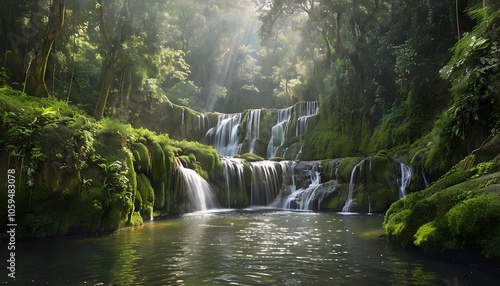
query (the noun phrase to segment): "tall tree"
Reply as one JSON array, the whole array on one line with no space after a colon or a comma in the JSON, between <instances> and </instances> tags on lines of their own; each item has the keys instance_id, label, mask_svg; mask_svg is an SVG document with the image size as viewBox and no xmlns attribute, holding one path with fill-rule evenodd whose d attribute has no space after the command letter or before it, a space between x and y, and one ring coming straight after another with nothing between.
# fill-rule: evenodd
<instances>
[{"instance_id":1,"label":"tall tree","mask_svg":"<svg viewBox=\"0 0 500 286\"><path fill-rule=\"evenodd\" d=\"M99 91L99 97L93 115L96 120L99 120L103 118L106 105L108 98L117 70L117 66L120 52L122 48L124 37L122 30L125 21L128 17L129 13L129 0L124 0L119 16L114 29L113 33L109 34L106 29L103 2L102 0L98 0L97 12L98 12L100 26L100 30L103 41L107 49L101 71L101 81Z\"/></svg>"},{"instance_id":2,"label":"tall tree","mask_svg":"<svg viewBox=\"0 0 500 286\"><path fill-rule=\"evenodd\" d=\"M40 46L32 52L31 58L29 62L25 83L24 91L28 94L39 97L47 97L49 94L45 81L45 77L48 60L53 44L61 32L64 24L65 16L65 10L66 8L64 0L53 0L50 11L47 33Z\"/></svg>"}]
</instances>

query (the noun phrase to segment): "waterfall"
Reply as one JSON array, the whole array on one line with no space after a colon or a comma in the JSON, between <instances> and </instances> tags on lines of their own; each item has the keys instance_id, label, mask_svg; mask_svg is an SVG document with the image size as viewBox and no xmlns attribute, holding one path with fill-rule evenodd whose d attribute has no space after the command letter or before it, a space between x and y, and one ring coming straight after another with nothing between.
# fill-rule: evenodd
<instances>
[{"instance_id":1,"label":"waterfall","mask_svg":"<svg viewBox=\"0 0 500 286\"><path fill-rule=\"evenodd\" d=\"M260 127L261 109L255 109L249 111L247 123L247 131L249 135L250 144L249 153L254 153L255 143L258 138L259 140Z\"/></svg>"},{"instance_id":2,"label":"waterfall","mask_svg":"<svg viewBox=\"0 0 500 286\"><path fill-rule=\"evenodd\" d=\"M305 108L303 104L299 106L297 123L296 126L296 136L304 135L307 131L308 129L309 119L317 115L319 111L319 105L317 101L312 101L314 102L305 102Z\"/></svg>"},{"instance_id":3,"label":"waterfall","mask_svg":"<svg viewBox=\"0 0 500 286\"><path fill-rule=\"evenodd\" d=\"M346 201L346 202L342 210L342 212L350 212L352 206L356 205L355 198L353 198L354 194L355 185L358 180L359 182L359 177L356 181L356 176L360 177L361 172L361 168L365 162L365 159L363 159L352 169L350 178L348 195Z\"/></svg>"},{"instance_id":4,"label":"waterfall","mask_svg":"<svg viewBox=\"0 0 500 286\"><path fill-rule=\"evenodd\" d=\"M207 141L211 143L220 155L227 156L233 156L239 153L241 146L238 140L238 128L241 122L242 117L242 113L237 113L235 114L219 114L217 126L207 131L206 137Z\"/></svg>"},{"instance_id":5,"label":"waterfall","mask_svg":"<svg viewBox=\"0 0 500 286\"><path fill-rule=\"evenodd\" d=\"M199 114L197 115L198 123L197 130L202 131L206 130L206 122L208 119L205 114Z\"/></svg>"},{"instance_id":6,"label":"waterfall","mask_svg":"<svg viewBox=\"0 0 500 286\"><path fill-rule=\"evenodd\" d=\"M402 198L406 197L407 193L406 194L406 190L410 183L412 175L412 171L410 167L402 162L400 162L401 175L401 179L399 181L398 179L399 193L399 197Z\"/></svg>"},{"instance_id":7,"label":"waterfall","mask_svg":"<svg viewBox=\"0 0 500 286\"><path fill-rule=\"evenodd\" d=\"M287 194L292 193L296 191L295 172L295 167L296 163L291 161L282 161L280 162L282 173L282 180L281 193L283 194Z\"/></svg>"},{"instance_id":8,"label":"waterfall","mask_svg":"<svg viewBox=\"0 0 500 286\"><path fill-rule=\"evenodd\" d=\"M307 211L319 211L322 202L325 197L330 194L337 189L338 185L336 181L332 180L324 184L321 184L321 173L317 169L317 164L313 164L311 169L307 170L310 183L307 187L296 190L295 189L291 190L291 194L285 197L281 202L281 206L283 209L287 209Z\"/></svg>"},{"instance_id":9,"label":"waterfall","mask_svg":"<svg viewBox=\"0 0 500 286\"><path fill-rule=\"evenodd\" d=\"M278 113L278 117L277 124L273 126L271 132L271 137L268 146L267 153L267 157L270 158L276 157L276 154L278 150L285 142L287 132L293 109L293 106L288 108L279 110Z\"/></svg>"},{"instance_id":10,"label":"waterfall","mask_svg":"<svg viewBox=\"0 0 500 286\"><path fill-rule=\"evenodd\" d=\"M278 163L270 161L263 161L259 162L251 162L252 175L251 196L251 205L268 205L273 202L278 195L282 184L282 177L278 171L277 166L281 166Z\"/></svg>"},{"instance_id":11,"label":"waterfall","mask_svg":"<svg viewBox=\"0 0 500 286\"><path fill-rule=\"evenodd\" d=\"M298 151L296 156L295 159L296 160L298 160L299 155L301 155L302 151L302 147L300 147L299 151Z\"/></svg>"},{"instance_id":12,"label":"waterfall","mask_svg":"<svg viewBox=\"0 0 500 286\"><path fill-rule=\"evenodd\" d=\"M287 197L285 201L289 204L282 206L287 209L290 209L292 205L289 205L292 197L296 205L294 209L302 210L306 211L310 211L314 210L313 203L316 198L316 193L320 186L320 182L321 178L320 172L316 171L314 166L310 173L311 184L305 189L301 189ZM319 204L322 202L320 201L317 203Z\"/></svg>"},{"instance_id":13,"label":"waterfall","mask_svg":"<svg viewBox=\"0 0 500 286\"><path fill-rule=\"evenodd\" d=\"M245 186L244 169L243 160L234 158L226 157L222 157L222 163L224 170L224 175L226 180L227 196L227 207L231 207L231 193L245 192Z\"/></svg>"},{"instance_id":14,"label":"waterfall","mask_svg":"<svg viewBox=\"0 0 500 286\"><path fill-rule=\"evenodd\" d=\"M216 200L215 195L212 190L208 182L205 180L193 170L183 167L183 166L179 159L176 158L176 164L181 180L181 185L187 193L188 197L191 207L194 211L199 211L206 210L218 207L218 204Z\"/></svg>"},{"instance_id":15,"label":"waterfall","mask_svg":"<svg viewBox=\"0 0 500 286\"><path fill-rule=\"evenodd\" d=\"M180 129L181 133L181 138L186 138L186 134L185 117L185 110L183 109L182 108L181 123Z\"/></svg>"}]
</instances>

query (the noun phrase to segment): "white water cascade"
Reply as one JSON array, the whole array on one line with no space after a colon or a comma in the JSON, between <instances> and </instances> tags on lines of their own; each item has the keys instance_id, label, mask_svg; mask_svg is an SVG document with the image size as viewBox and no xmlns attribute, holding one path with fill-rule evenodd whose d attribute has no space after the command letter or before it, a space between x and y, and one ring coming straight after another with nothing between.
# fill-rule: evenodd
<instances>
[{"instance_id":1,"label":"white water cascade","mask_svg":"<svg viewBox=\"0 0 500 286\"><path fill-rule=\"evenodd\" d=\"M177 169L179 173L181 180L181 187L183 187L187 193L190 205L193 211L201 211L219 207L216 198L216 197L209 183L205 180L193 170L188 168L183 167L182 163L176 158Z\"/></svg>"},{"instance_id":2,"label":"white water cascade","mask_svg":"<svg viewBox=\"0 0 500 286\"><path fill-rule=\"evenodd\" d=\"M197 125L197 130L201 131L206 130L207 123L208 119L206 115L204 114L198 114L197 117L198 124Z\"/></svg>"},{"instance_id":3,"label":"white water cascade","mask_svg":"<svg viewBox=\"0 0 500 286\"><path fill-rule=\"evenodd\" d=\"M311 184L307 188L294 191L282 201L282 208L287 209L295 209L300 210L309 211L313 210L313 202L316 197L316 192L320 186L321 174L317 170L313 169L310 172ZM321 203L321 201L318 202Z\"/></svg>"},{"instance_id":4,"label":"white water cascade","mask_svg":"<svg viewBox=\"0 0 500 286\"><path fill-rule=\"evenodd\" d=\"M282 185L282 176L278 171L277 166L281 166L278 163L270 161L262 161L258 162L251 162L252 176L251 192L250 205L264 205L266 206L272 203L279 193Z\"/></svg>"},{"instance_id":5,"label":"white water cascade","mask_svg":"<svg viewBox=\"0 0 500 286\"><path fill-rule=\"evenodd\" d=\"M250 144L249 153L254 153L255 146L255 142L259 139L260 127L261 109L253 109L255 110L250 110L248 114L247 127L247 131L250 137Z\"/></svg>"},{"instance_id":6,"label":"white water cascade","mask_svg":"<svg viewBox=\"0 0 500 286\"><path fill-rule=\"evenodd\" d=\"M296 136L304 135L307 132L310 118L311 118L315 116L319 113L319 105L317 101L313 101L311 102L306 102L305 105L306 106L302 105L299 106L297 123L296 126Z\"/></svg>"},{"instance_id":7,"label":"white water cascade","mask_svg":"<svg viewBox=\"0 0 500 286\"><path fill-rule=\"evenodd\" d=\"M342 210L342 212L347 213L351 211L352 206L356 205L355 198L353 198L354 194L355 185L359 180L360 179L356 177L359 177L361 173L361 169L365 162L365 158L359 162L359 163L355 165L351 172L348 195L346 201L346 202Z\"/></svg>"},{"instance_id":8,"label":"white water cascade","mask_svg":"<svg viewBox=\"0 0 500 286\"><path fill-rule=\"evenodd\" d=\"M186 133L185 116L185 111L183 108L181 118L181 124L180 128L181 134L181 138L186 138Z\"/></svg>"},{"instance_id":9,"label":"white water cascade","mask_svg":"<svg viewBox=\"0 0 500 286\"><path fill-rule=\"evenodd\" d=\"M227 207L231 208L231 194L244 193L245 191L245 184L244 169L243 160L229 157L222 157L222 163L224 170L224 176L226 181L227 197Z\"/></svg>"},{"instance_id":10,"label":"white water cascade","mask_svg":"<svg viewBox=\"0 0 500 286\"><path fill-rule=\"evenodd\" d=\"M406 197L407 193L406 194L406 190L410 183L412 176L412 171L410 167L402 162L400 162L401 173L401 177L398 181L399 191L399 197L402 198Z\"/></svg>"},{"instance_id":11,"label":"white water cascade","mask_svg":"<svg viewBox=\"0 0 500 286\"><path fill-rule=\"evenodd\" d=\"M219 114L217 126L208 130L205 137L210 139L209 140L220 155L227 156L233 156L239 153L241 146L240 142L238 140L238 128L241 122L242 117L242 113L238 113L234 114Z\"/></svg>"},{"instance_id":12,"label":"white water cascade","mask_svg":"<svg viewBox=\"0 0 500 286\"><path fill-rule=\"evenodd\" d=\"M288 128L293 110L293 106L288 108L279 110L278 113L278 119L276 125L273 126L271 132L271 137L268 145L267 154L267 158L271 158L276 157L276 154L279 148L284 145Z\"/></svg>"}]
</instances>

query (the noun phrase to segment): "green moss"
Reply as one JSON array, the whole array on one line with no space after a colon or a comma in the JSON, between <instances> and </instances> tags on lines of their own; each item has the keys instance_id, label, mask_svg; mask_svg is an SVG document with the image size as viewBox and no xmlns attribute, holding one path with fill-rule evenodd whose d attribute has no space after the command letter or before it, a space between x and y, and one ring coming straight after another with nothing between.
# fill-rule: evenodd
<instances>
[{"instance_id":1,"label":"green moss","mask_svg":"<svg viewBox=\"0 0 500 286\"><path fill-rule=\"evenodd\" d=\"M143 224L144 223L143 218L139 212L134 212L130 218L129 222L130 226L139 226Z\"/></svg>"},{"instance_id":2,"label":"green moss","mask_svg":"<svg viewBox=\"0 0 500 286\"><path fill-rule=\"evenodd\" d=\"M439 230L435 225L434 221L425 224L419 227L415 235L415 245L421 247L425 249L434 248L438 245L440 245L443 239L441 234L440 234Z\"/></svg>"},{"instance_id":3,"label":"green moss","mask_svg":"<svg viewBox=\"0 0 500 286\"><path fill-rule=\"evenodd\" d=\"M131 147L134 157L134 168L136 172L145 173L148 171L151 166L150 154L147 148L144 144L140 143L134 143Z\"/></svg>"},{"instance_id":4,"label":"green moss","mask_svg":"<svg viewBox=\"0 0 500 286\"><path fill-rule=\"evenodd\" d=\"M153 211L153 207L155 199L154 196L154 191L148 178L143 174L139 174L137 180L138 184L137 188L141 198L141 204L140 213L144 219L150 219L152 215Z\"/></svg>"},{"instance_id":5,"label":"green moss","mask_svg":"<svg viewBox=\"0 0 500 286\"><path fill-rule=\"evenodd\" d=\"M256 162L265 160L261 157L255 154L250 153L246 153L244 154L233 156L236 158L240 158L246 160L248 162Z\"/></svg>"},{"instance_id":6,"label":"green moss","mask_svg":"<svg viewBox=\"0 0 500 286\"><path fill-rule=\"evenodd\" d=\"M462 248L469 247L480 247L486 256L500 256L500 238L497 236L500 228L500 194L494 194L480 195L476 197L465 200L457 204L449 210L446 216L447 222L452 236L458 247Z\"/></svg>"},{"instance_id":7,"label":"green moss","mask_svg":"<svg viewBox=\"0 0 500 286\"><path fill-rule=\"evenodd\" d=\"M500 251L498 234L500 233L500 215L498 211L500 207L500 189L497 184L500 180L500 173L490 173L496 170L496 162L481 164L469 170L464 170L464 160L454 167L444 176L428 188L422 191L410 194L405 198L393 204L386 213L383 225L389 238L397 241L405 246L414 245L427 249L449 250L466 249L480 249L485 257L500 257Z\"/></svg>"},{"instance_id":8,"label":"green moss","mask_svg":"<svg viewBox=\"0 0 500 286\"><path fill-rule=\"evenodd\" d=\"M213 147L209 146L196 142L191 142L182 140L184 141L173 141L171 146L175 147L175 156L188 156L189 158L190 165L186 166L187 167L189 166L197 172L201 176L205 179L209 180L217 174L222 173L222 167L219 156L217 152Z\"/></svg>"},{"instance_id":9,"label":"green moss","mask_svg":"<svg viewBox=\"0 0 500 286\"><path fill-rule=\"evenodd\" d=\"M167 169L165 159L165 155L159 143L151 140L147 146L150 152L152 157L151 180L151 184L154 190L155 196L155 200L154 204L155 208L162 209L165 207L165 185L167 177Z\"/></svg>"},{"instance_id":10,"label":"green moss","mask_svg":"<svg viewBox=\"0 0 500 286\"><path fill-rule=\"evenodd\" d=\"M338 167L337 173L338 175L338 179L340 183L349 183L351 175L353 168L363 159L359 157L347 157L349 158L344 158L341 162Z\"/></svg>"}]
</instances>

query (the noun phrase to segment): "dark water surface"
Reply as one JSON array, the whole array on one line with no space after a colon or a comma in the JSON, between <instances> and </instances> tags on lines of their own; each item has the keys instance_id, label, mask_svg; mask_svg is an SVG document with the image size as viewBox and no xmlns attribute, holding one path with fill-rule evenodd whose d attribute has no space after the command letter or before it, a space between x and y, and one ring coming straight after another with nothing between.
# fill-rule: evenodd
<instances>
[{"instance_id":1,"label":"dark water surface","mask_svg":"<svg viewBox=\"0 0 500 286\"><path fill-rule=\"evenodd\" d=\"M398 247L385 240L381 226L383 217L378 215L346 215L331 213L315 213L249 209L188 214L179 218L152 222L139 228L127 229L105 236L51 240L17 243L17 284L22 285L209 285L213 284L232 285L460 285L500 285L500 270L478 266L470 263L454 263L437 260Z\"/></svg>"}]
</instances>

